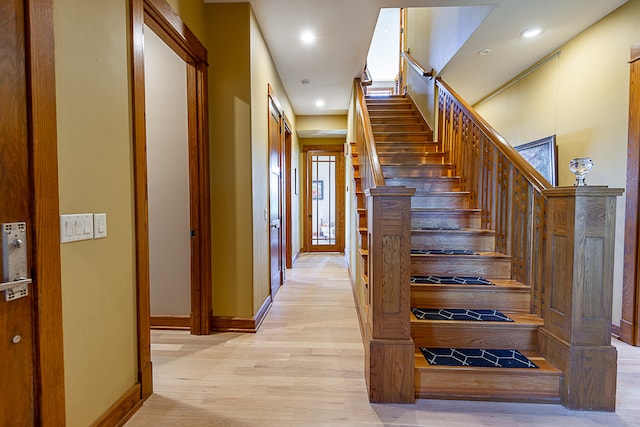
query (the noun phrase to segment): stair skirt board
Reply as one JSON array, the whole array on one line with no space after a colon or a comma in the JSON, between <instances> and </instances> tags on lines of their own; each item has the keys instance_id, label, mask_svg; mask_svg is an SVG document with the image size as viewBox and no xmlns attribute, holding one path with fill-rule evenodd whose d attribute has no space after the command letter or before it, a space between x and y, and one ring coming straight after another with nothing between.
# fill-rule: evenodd
<instances>
[{"instance_id":1,"label":"stair skirt board","mask_svg":"<svg viewBox=\"0 0 640 427\"><path fill-rule=\"evenodd\" d=\"M446 285L450 284L461 285L496 285L492 282L483 277L471 276L411 276L411 284L431 284Z\"/></svg>"},{"instance_id":2,"label":"stair skirt board","mask_svg":"<svg viewBox=\"0 0 640 427\"><path fill-rule=\"evenodd\" d=\"M453 366L487 367L502 368L533 368L538 369L538 366L517 350L509 349L468 349L446 348L430 348L420 347L420 350L430 365Z\"/></svg>"},{"instance_id":3,"label":"stair skirt board","mask_svg":"<svg viewBox=\"0 0 640 427\"><path fill-rule=\"evenodd\" d=\"M461 309L413 308L411 310L418 320L444 320L467 321L479 321L502 322L513 322L513 320L499 311L498 310L476 309Z\"/></svg>"},{"instance_id":4,"label":"stair skirt board","mask_svg":"<svg viewBox=\"0 0 640 427\"><path fill-rule=\"evenodd\" d=\"M411 254L422 255L479 255L479 253L471 250L453 249L449 250L437 249L411 249Z\"/></svg>"}]
</instances>

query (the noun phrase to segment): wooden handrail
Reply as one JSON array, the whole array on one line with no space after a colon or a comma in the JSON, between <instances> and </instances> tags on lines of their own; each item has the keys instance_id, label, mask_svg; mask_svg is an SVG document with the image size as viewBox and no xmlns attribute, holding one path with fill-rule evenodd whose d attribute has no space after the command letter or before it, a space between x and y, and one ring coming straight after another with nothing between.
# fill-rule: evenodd
<instances>
[{"instance_id":1,"label":"wooden handrail","mask_svg":"<svg viewBox=\"0 0 640 427\"><path fill-rule=\"evenodd\" d=\"M370 75L370 73L366 64L363 70L362 77L360 83L363 86L368 86L372 85L373 81Z\"/></svg>"},{"instance_id":2,"label":"wooden handrail","mask_svg":"<svg viewBox=\"0 0 640 427\"><path fill-rule=\"evenodd\" d=\"M540 192L553 186L528 162L484 119L460 96L440 78L436 78L436 83L440 89L448 92L451 96L457 100L459 104L481 129L483 132L495 145L524 175L527 180Z\"/></svg>"},{"instance_id":3,"label":"wooden handrail","mask_svg":"<svg viewBox=\"0 0 640 427\"><path fill-rule=\"evenodd\" d=\"M429 72L423 66L418 63L416 59L411 56L408 51L403 51L401 55L413 69L423 77L428 77L432 78L434 75L434 71L433 67Z\"/></svg>"},{"instance_id":4,"label":"wooden handrail","mask_svg":"<svg viewBox=\"0 0 640 427\"><path fill-rule=\"evenodd\" d=\"M371 182L367 184L370 187L377 187L384 186L385 182L375 144L373 132L360 79L356 79L357 104L358 115L363 127L364 139L363 143L366 153L360 153L365 156L365 160L371 169Z\"/></svg>"}]
</instances>

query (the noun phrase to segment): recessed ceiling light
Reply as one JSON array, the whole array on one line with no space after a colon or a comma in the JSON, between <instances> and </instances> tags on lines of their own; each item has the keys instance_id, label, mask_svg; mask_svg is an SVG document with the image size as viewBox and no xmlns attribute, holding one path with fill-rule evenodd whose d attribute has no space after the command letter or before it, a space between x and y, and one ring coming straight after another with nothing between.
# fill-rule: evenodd
<instances>
[{"instance_id":1,"label":"recessed ceiling light","mask_svg":"<svg viewBox=\"0 0 640 427\"><path fill-rule=\"evenodd\" d=\"M316 101L315 104L316 107L320 108L325 106L325 104L324 100L320 99Z\"/></svg>"},{"instance_id":2,"label":"recessed ceiling light","mask_svg":"<svg viewBox=\"0 0 640 427\"><path fill-rule=\"evenodd\" d=\"M315 34L311 31L308 30L301 33L301 41L306 44L311 44L315 42L316 38Z\"/></svg>"},{"instance_id":3,"label":"recessed ceiling light","mask_svg":"<svg viewBox=\"0 0 640 427\"><path fill-rule=\"evenodd\" d=\"M542 33L543 29L540 27L531 27L524 30L520 34L522 38L532 38L537 36Z\"/></svg>"},{"instance_id":4,"label":"recessed ceiling light","mask_svg":"<svg viewBox=\"0 0 640 427\"><path fill-rule=\"evenodd\" d=\"M492 50L490 49L482 49L484 50L480 50L477 54L480 56L483 56L488 55L492 53Z\"/></svg>"},{"instance_id":5,"label":"recessed ceiling light","mask_svg":"<svg viewBox=\"0 0 640 427\"><path fill-rule=\"evenodd\" d=\"M385 27L384 30L384 32L390 32L391 30L391 28L389 27Z\"/></svg>"}]
</instances>

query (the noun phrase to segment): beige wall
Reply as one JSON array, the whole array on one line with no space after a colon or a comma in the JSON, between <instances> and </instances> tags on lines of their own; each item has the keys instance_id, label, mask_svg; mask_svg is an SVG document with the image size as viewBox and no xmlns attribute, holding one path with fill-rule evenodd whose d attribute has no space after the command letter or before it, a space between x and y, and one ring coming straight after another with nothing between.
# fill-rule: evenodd
<instances>
[{"instance_id":1,"label":"beige wall","mask_svg":"<svg viewBox=\"0 0 640 427\"><path fill-rule=\"evenodd\" d=\"M250 13L250 31L251 41L250 45L251 61L251 146L252 154L251 161L253 192L253 259L254 263L253 292L253 309L255 313L260 307L270 294L269 224L265 217L268 206L269 173L268 168L268 84L272 87L275 96L294 130L292 144L294 149L297 153L296 117L265 42L253 12ZM292 204L299 205L298 197L293 195ZM298 228L295 222L293 228Z\"/></svg>"},{"instance_id":2,"label":"beige wall","mask_svg":"<svg viewBox=\"0 0 640 427\"><path fill-rule=\"evenodd\" d=\"M250 318L253 314L253 229L251 121L250 26L250 5L243 4L208 4L206 8L208 26L206 44L210 60L209 75L210 162L211 182L213 312L217 316L234 316Z\"/></svg>"},{"instance_id":3,"label":"beige wall","mask_svg":"<svg viewBox=\"0 0 640 427\"><path fill-rule=\"evenodd\" d=\"M630 47L640 40L640 27L637 20L640 15L640 0L632 0L560 48L560 53L538 69L491 99L475 107L513 146L550 135L557 134L559 179L559 185L572 185L575 178L568 170L569 160L574 157L589 156L594 160L594 168L586 178L587 184L626 188L626 157L628 126L629 60ZM614 270L614 303L613 322L618 323L621 316L624 216L624 197L619 197L617 209L615 261Z\"/></svg>"},{"instance_id":4,"label":"beige wall","mask_svg":"<svg viewBox=\"0 0 640 427\"><path fill-rule=\"evenodd\" d=\"M207 37L207 23L204 0L166 0L167 2L200 41L204 43Z\"/></svg>"},{"instance_id":5,"label":"beige wall","mask_svg":"<svg viewBox=\"0 0 640 427\"><path fill-rule=\"evenodd\" d=\"M296 116L296 129L300 131L311 130L345 130L347 127L347 115L316 115L312 116L308 115Z\"/></svg>"},{"instance_id":6,"label":"beige wall","mask_svg":"<svg viewBox=\"0 0 640 427\"><path fill-rule=\"evenodd\" d=\"M187 103L187 75L185 62L146 25L144 29L145 97L147 144L147 167L150 291L150 309L152 315L179 315L188 316L191 312L191 269L189 161Z\"/></svg>"},{"instance_id":7,"label":"beige wall","mask_svg":"<svg viewBox=\"0 0 640 427\"><path fill-rule=\"evenodd\" d=\"M136 353L133 200L129 75L127 35L127 2L95 0L54 0L54 9L60 208L63 213L107 212L108 237L103 239L61 244L65 380L67 426L88 426L123 395L137 380Z\"/></svg>"}]
</instances>

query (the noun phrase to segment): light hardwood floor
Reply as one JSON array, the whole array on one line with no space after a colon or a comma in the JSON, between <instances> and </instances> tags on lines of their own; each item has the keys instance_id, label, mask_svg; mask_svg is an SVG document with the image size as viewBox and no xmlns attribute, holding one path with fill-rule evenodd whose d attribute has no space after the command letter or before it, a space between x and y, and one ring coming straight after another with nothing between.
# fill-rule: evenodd
<instances>
[{"instance_id":1,"label":"light hardwood floor","mask_svg":"<svg viewBox=\"0 0 640 427\"><path fill-rule=\"evenodd\" d=\"M208 336L193 336L179 331L152 331L152 356L154 375L154 393L126 425L131 427L142 426L431 426L560 426L564 427L603 426L640 426L640 349L615 341L618 353L617 413L574 412L557 405L421 400L414 405L369 404L364 381L363 348L348 274L342 255L307 254L300 257L292 270L287 271L287 284L278 292L273 306L257 334L224 333Z\"/></svg>"}]
</instances>

